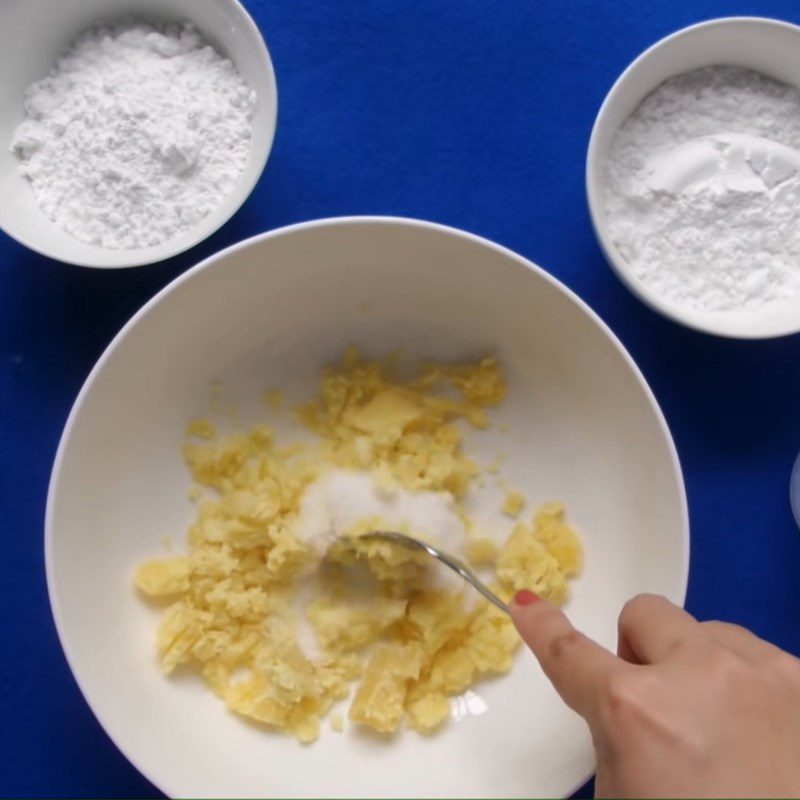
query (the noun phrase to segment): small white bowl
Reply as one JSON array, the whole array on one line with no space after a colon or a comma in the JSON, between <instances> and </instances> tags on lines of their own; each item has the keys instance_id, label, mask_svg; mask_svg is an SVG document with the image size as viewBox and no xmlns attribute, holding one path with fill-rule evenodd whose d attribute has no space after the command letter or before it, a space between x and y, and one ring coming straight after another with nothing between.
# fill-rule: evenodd
<instances>
[{"instance_id":1,"label":"small white bowl","mask_svg":"<svg viewBox=\"0 0 800 800\"><path fill-rule=\"evenodd\" d=\"M603 102L595 122L588 147L586 179L589 208L595 232L606 258L621 279L635 295L656 311L691 328L709 333L733 338L754 339L775 337L800 331L800 296L769 303L755 310L727 311L704 311L688 308L667 299L655 292L635 275L607 232L604 206L605 168L607 156L616 132L643 99L669 77L701 67L719 64L743 66L794 86L800 86L800 27L772 19L749 17L730 17L710 20L685 28L657 42L635 59L616 81Z\"/></svg>"},{"instance_id":2,"label":"small white bowl","mask_svg":"<svg viewBox=\"0 0 800 800\"><path fill-rule=\"evenodd\" d=\"M349 730L340 736L327 731L309 748L237 718L191 675L166 680L156 661L154 637L159 614L134 594L131 577L138 561L162 554L165 535L182 551L194 510L185 495L190 481L179 450L188 419L208 414L210 382L221 379L225 402L235 405L244 424L266 419L284 441L297 436L289 414L269 416L262 399L268 388L284 388L288 406L310 396L317 386L321 367L353 343L373 357L402 348L410 358L459 359L496 351L503 361L509 389L507 400L491 414L500 425L486 431L465 433L467 450L485 465L502 453L504 477L528 493L532 504L559 497L583 535L586 553L584 574L574 582L569 612L576 625L611 649L616 645L616 618L625 601L639 591L660 592L679 603L684 600L688 563L688 519L680 468L667 426L641 374L614 335L580 299L538 267L498 245L460 231L420 221L379 218L344 218L299 224L238 243L183 274L148 303L114 339L83 386L66 425L52 473L46 517L46 563L51 604L62 645L79 686L104 728L136 767L172 797L552 797L569 795L593 769L593 751L585 724L562 703L530 655L522 653L508 676L481 683L454 705L453 720L437 735L423 738L408 730L388 741Z\"/></svg>"},{"instance_id":3,"label":"small white bowl","mask_svg":"<svg viewBox=\"0 0 800 800\"><path fill-rule=\"evenodd\" d=\"M790 479L790 502L794 518L797 526L800 527L800 455L798 455L793 467Z\"/></svg>"},{"instance_id":4,"label":"small white bowl","mask_svg":"<svg viewBox=\"0 0 800 800\"><path fill-rule=\"evenodd\" d=\"M273 142L277 113L277 90L270 55L256 25L238 0L66 0L5 0L0 7L0 51L3 55L3 73L0 79L0 209L0 226L7 234L33 250L60 261L88 267L105 268L132 267L161 261L188 249L210 236L236 212L251 192L264 169ZM250 157L231 193L194 228L156 246L132 249L111 249L80 242L49 219L39 207L29 182L19 172L19 159L9 149L16 128L24 120L23 99L28 85L49 73L58 57L63 54L82 31L101 22L113 22L129 17L158 22L192 21L207 41L235 63L238 71L257 94Z\"/></svg>"}]
</instances>

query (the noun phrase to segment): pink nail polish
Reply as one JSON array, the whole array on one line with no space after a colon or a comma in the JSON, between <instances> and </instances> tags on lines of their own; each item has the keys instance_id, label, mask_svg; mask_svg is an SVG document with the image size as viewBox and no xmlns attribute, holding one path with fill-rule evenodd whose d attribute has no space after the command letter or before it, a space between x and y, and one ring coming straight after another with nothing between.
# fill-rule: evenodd
<instances>
[{"instance_id":1,"label":"pink nail polish","mask_svg":"<svg viewBox=\"0 0 800 800\"><path fill-rule=\"evenodd\" d=\"M516 593L513 598L513 602L518 605L523 606L531 605L540 601L541 598L530 590L524 589Z\"/></svg>"}]
</instances>

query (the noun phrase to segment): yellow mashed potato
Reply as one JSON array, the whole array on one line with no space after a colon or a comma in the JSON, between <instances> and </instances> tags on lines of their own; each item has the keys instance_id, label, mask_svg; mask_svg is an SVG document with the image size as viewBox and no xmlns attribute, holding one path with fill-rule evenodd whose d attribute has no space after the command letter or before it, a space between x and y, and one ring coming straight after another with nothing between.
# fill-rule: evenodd
<instances>
[{"instance_id":1,"label":"yellow mashed potato","mask_svg":"<svg viewBox=\"0 0 800 800\"><path fill-rule=\"evenodd\" d=\"M318 397L296 410L299 421L320 437L317 446L277 446L268 427L256 425L247 432L220 438L211 422L199 419L188 426L184 456L195 484L205 489L189 532L187 555L152 560L138 567L134 583L143 594L165 605L156 640L165 673L181 668L195 669L232 711L308 742L318 737L321 720L356 687L348 715L352 722L387 734L403 723L424 734L433 731L449 717L451 696L464 692L483 676L509 671L519 639L508 617L484 600L465 602L462 593L432 588L425 575L435 567L421 554L386 542L360 540L358 535L380 526L380 519L364 519L331 548L323 561L294 534L305 489L330 467L371 471L377 481L408 489L450 492L458 502L480 471L463 450L459 419L480 428L489 426L487 408L501 403L506 391L498 361L491 358L460 366L424 365L412 380L401 379L395 360L365 362L351 349L341 364L324 370ZM508 540L498 548L461 510L469 536L463 548L473 565L495 570L495 590L506 599L523 587L561 604L567 597L567 580L580 571L581 547L560 503L548 503L528 522L517 522ZM310 656L297 637L302 616L312 626L319 652ZM518 516L526 502L518 492L506 498L505 514ZM272 391L267 401L276 408L281 395ZM342 730L342 719L334 713L331 728ZM313 598L300 594L313 581ZM423 538L425 531L408 531Z\"/></svg>"}]
</instances>

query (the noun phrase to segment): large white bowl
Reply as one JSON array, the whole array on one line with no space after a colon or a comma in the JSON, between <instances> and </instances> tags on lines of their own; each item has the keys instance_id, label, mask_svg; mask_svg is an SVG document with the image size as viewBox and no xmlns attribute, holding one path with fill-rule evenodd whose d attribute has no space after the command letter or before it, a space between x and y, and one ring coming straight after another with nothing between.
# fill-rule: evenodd
<instances>
[{"instance_id":1,"label":"large white bowl","mask_svg":"<svg viewBox=\"0 0 800 800\"><path fill-rule=\"evenodd\" d=\"M689 308L663 297L635 275L608 233L604 197L606 160L616 132L644 98L668 78L697 68L719 64L743 66L800 88L800 27L773 19L750 17L731 17L714 19L682 29L653 44L632 62L613 85L598 112L588 146L586 181L590 214L597 237L608 262L631 291L654 310L690 328L726 337L747 339L770 338L800 331L800 296L768 303L756 309L735 311L705 311Z\"/></svg>"},{"instance_id":2,"label":"large white bowl","mask_svg":"<svg viewBox=\"0 0 800 800\"><path fill-rule=\"evenodd\" d=\"M189 481L179 450L187 420L208 411L210 382L219 379L245 420L265 418L264 390L278 385L298 400L315 387L321 365L353 342L372 355L403 348L411 357L462 358L497 350L506 367L511 393L497 415L509 427L469 436L469 449L487 460L505 453L505 475L537 501L562 497L585 539L586 566L568 609L576 624L610 648L614 646L616 617L625 600L640 591L662 592L680 604L684 599L688 558L687 510L679 463L665 422L638 369L607 327L572 293L532 263L486 240L434 224L401 219L343 218L302 224L252 238L226 250L184 274L148 303L117 336L86 381L67 423L52 474L46 522L46 562L52 608L64 650L81 689L102 725L135 766L164 791L174 796L519 797L565 795L593 771L592 747L584 723L562 704L528 653L521 655L510 676L484 683L476 691L489 711L459 719L431 739L407 731L389 743L351 731L340 736L327 732L310 748L250 726L232 715L196 679L165 680L155 663L154 636L158 615L133 593L131 575L138 561L162 552L165 534L181 542L194 511L185 496Z\"/></svg>"},{"instance_id":3,"label":"large white bowl","mask_svg":"<svg viewBox=\"0 0 800 800\"><path fill-rule=\"evenodd\" d=\"M273 143L277 114L277 91L271 59L255 23L237 0L34 0L4 0L0 5L0 51L3 65L0 86L0 228L27 247L52 258L87 267L109 268L130 267L157 262L178 254L210 236L234 214L249 195L263 171ZM15 130L24 118L23 102L25 90L34 81L47 75L79 34L87 28L103 22L113 22L129 17L158 22L192 21L208 42L233 61L257 96L249 160L230 194L208 215L188 231L156 246L116 250L80 242L48 218L38 205L29 181L20 174L18 157L9 150Z\"/></svg>"}]
</instances>

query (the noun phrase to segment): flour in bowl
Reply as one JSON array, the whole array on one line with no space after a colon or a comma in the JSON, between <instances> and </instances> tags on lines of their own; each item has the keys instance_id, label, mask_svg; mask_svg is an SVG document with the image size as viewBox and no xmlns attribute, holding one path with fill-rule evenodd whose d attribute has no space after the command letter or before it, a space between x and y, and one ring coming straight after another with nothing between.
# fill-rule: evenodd
<instances>
[{"instance_id":1,"label":"flour in bowl","mask_svg":"<svg viewBox=\"0 0 800 800\"><path fill-rule=\"evenodd\" d=\"M231 63L206 43L192 24L161 26L134 24L88 29L48 75L27 89L24 106L27 118L18 128L11 145L42 209L58 225L81 241L115 250L153 246L180 235L198 223L230 193L249 158L255 95Z\"/></svg>"},{"instance_id":2,"label":"flour in bowl","mask_svg":"<svg viewBox=\"0 0 800 800\"><path fill-rule=\"evenodd\" d=\"M730 66L713 66L687 72L665 81L643 100L617 133L610 149L606 174L605 211L611 239L640 281L666 299L702 311L756 309L767 302L800 294L800 91L749 69Z\"/></svg>"}]
</instances>

